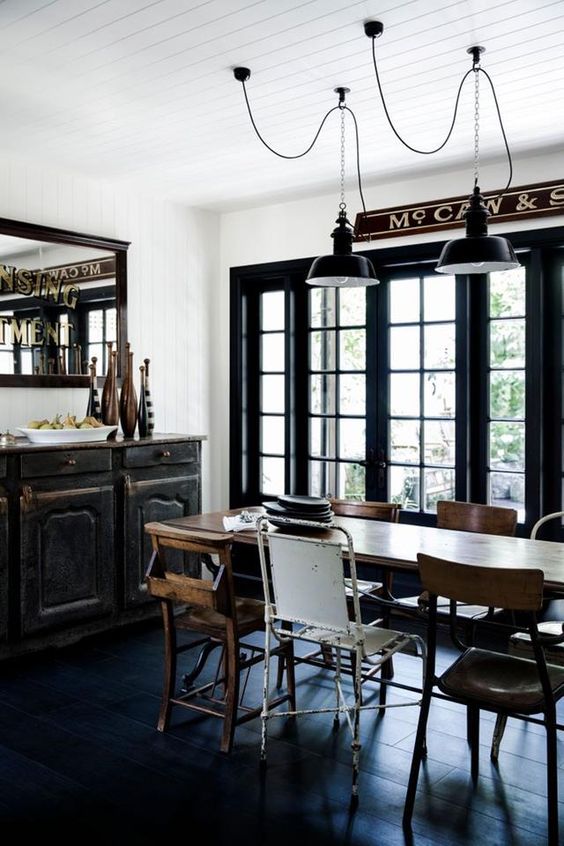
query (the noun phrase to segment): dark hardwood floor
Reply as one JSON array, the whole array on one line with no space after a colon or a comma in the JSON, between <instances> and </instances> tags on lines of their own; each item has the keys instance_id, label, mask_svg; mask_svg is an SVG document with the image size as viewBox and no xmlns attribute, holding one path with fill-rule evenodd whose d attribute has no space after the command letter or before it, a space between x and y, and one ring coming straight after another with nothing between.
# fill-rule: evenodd
<instances>
[{"instance_id":1,"label":"dark hardwood floor","mask_svg":"<svg viewBox=\"0 0 564 846\"><path fill-rule=\"evenodd\" d=\"M218 751L221 722L175 709L171 730L163 735L155 731L160 695L162 661L160 624L96 638L76 646L0 668L0 829L3 844L22 844L54 835L59 843L156 844L173 835L180 843L250 844L405 844L401 821L418 707L391 709L383 716L363 713L360 806L352 817L348 811L350 784L350 737L345 723L336 736L331 729L332 715L307 716L291 722L281 718L270 722L269 764L263 779L258 766L260 727L258 719L237 729L234 753L228 758ZM413 845L531 846L546 843L546 802L544 729L516 721L508 723L497 768L488 757L494 717L484 713L481 726L481 775L476 789L471 785L463 709L437 700L431 709L427 764L423 768L414 820ZM297 670L300 708L334 703L331 673L302 666ZM419 679L420 661L401 655L395 662L397 680ZM246 698L258 702L261 688L261 670L254 669ZM392 690L390 702L404 702L407 694ZM452 654L445 646L441 657L446 663ZM564 803L564 774L559 793Z\"/></svg>"}]
</instances>

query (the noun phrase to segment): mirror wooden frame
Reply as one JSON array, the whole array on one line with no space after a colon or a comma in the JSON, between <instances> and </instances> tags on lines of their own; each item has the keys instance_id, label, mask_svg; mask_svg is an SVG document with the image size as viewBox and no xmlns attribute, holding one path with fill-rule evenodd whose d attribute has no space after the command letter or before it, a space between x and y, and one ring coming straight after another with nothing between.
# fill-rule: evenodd
<instances>
[{"instance_id":1,"label":"mirror wooden frame","mask_svg":"<svg viewBox=\"0 0 564 846\"><path fill-rule=\"evenodd\" d=\"M0 218L0 234L46 242L98 248L114 252L116 257L116 290L118 375L125 373L125 344L127 340L127 252L130 242L96 236L3 218ZM0 387L89 387L89 376L76 374L64 375L55 374L42 375L0 374Z\"/></svg>"}]
</instances>

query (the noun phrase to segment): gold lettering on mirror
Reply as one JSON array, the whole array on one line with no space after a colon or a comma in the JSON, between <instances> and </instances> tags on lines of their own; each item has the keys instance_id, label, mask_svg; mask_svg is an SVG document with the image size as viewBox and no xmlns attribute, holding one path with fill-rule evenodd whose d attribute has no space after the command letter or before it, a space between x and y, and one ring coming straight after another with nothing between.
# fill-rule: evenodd
<instances>
[{"instance_id":1,"label":"gold lettering on mirror","mask_svg":"<svg viewBox=\"0 0 564 846\"><path fill-rule=\"evenodd\" d=\"M0 219L0 386L76 386L85 384L88 378L88 362L95 356L98 361L98 376L103 378L107 371L107 344L111 341L120 353L126 339L126 251L129 243L9 221Z\"/></svg>"}]
</instances>

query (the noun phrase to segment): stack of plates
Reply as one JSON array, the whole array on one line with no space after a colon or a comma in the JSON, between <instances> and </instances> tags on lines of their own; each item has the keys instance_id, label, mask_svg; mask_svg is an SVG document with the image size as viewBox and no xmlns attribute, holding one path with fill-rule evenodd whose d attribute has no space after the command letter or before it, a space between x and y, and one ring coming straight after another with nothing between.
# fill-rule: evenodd
<instances>
[{"instance_id":1,"label":"stack of plates","mask_svg":"<svg viewBox=\"0 0 564 846\"><path fill-rule=\"evenodd\" d=\"M285 526L288 519L305 520L323 525L331 523L334 516L329 501L325 498L321 497L290 495L278 496L277 501L263 503L270 522L276 526Z\"/></svg>"}]
</instances>

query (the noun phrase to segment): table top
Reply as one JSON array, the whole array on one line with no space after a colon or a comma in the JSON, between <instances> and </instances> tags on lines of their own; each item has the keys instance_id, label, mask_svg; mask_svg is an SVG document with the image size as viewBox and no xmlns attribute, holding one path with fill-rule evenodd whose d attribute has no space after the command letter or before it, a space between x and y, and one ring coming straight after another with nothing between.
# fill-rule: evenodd
<instances>
[{"instance_id":1,"label":"table top","mask_svg":"<svg viewBox=\"0 0 564 846\"><path fill-rule=\"evenodd\" d=\"M417 569L417 553L421 552L437 557L462 563L489 566L539 569L543 571L546 589L564 590L564 545L556 542L464 532L400 523L393 523L357 518L336 517L334 523L348 529L353 538L356 561L397 570L413 571ZM230 511L214 512L166 521L164 525L177 528L196 529L224 534L223 516L240 514L241 508ZM233 533L234 542L256 544L256 533L254 529Z\"/></svg>"}]
</instances>

